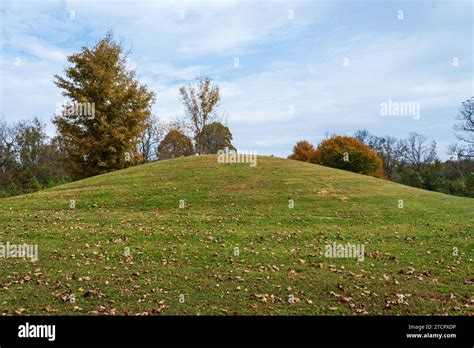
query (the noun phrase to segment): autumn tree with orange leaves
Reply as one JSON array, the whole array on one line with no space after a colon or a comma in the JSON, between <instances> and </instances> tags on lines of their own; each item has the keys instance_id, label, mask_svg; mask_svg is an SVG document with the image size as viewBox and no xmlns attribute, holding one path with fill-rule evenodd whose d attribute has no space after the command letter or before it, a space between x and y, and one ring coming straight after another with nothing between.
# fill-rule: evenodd
<instances>
[{"instance_id":1,"label":"autumn tree with orange leaves","mask_svg":"<svg viewBox=\"0 0 474 348\"><path fill-rule=\"evenodd\" d=\"M343 136L335 136L321 142L316 149L313 162L322 165L376 177L383 177L383 164L381 159L367 146L353 137Z\"/></svg>"},{"instance_id":2,"label":"autumn tree with orange leaves","mask_svg":"<svg viewBox=\"0 0 474 348\"><path fill-rule=\"evenodd\" d=\"M305 140L301 141L300 141L293 147L293 151L292 153L288 158L290 159L302 161L306 162L310 162L314 159L315 153L315 149L312 144Z\"/></svg>"}]
</instances>

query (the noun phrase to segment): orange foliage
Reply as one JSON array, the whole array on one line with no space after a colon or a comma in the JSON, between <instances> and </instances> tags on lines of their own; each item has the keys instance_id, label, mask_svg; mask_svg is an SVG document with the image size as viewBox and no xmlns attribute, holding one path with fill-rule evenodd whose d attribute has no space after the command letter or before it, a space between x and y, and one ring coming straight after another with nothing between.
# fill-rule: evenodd
<instances>
[{"instance_id":1,"label":"orange foliage","mask_svg":"<svg viewBox=\"0 0 474 348\"><path fill-rule=\"evenodd\" d=\"M376 177L383 177L383 164L381 159L367 146L353 137L343 136L335 136L320 143L315 152L314 159L314 163L350 171L362 174L369 175Z\"/></svg>"},{"instance_id":2,"label":"orange foliage","mask_svg":"<svg viewBox=\"0 0 474 348\"><path fill-rule=\"evenodd\" d=\"M313 160L315 153L315 149L312 144L305 140L301 141L299 141L293 148L293 152L289 157L288 155L288 159L292 159L301 161L310 162Z\"/></svg>"}]
</instances>

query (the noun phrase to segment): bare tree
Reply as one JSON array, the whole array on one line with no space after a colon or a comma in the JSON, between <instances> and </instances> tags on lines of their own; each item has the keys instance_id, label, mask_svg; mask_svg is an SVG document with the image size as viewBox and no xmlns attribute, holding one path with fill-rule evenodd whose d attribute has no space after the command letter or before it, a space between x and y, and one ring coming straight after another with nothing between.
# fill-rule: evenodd
<instances>
[{"instance_id":1,"label":"bare tree","mask_svg":"<svg viewBox=\"0 0 474 348\"><path fill-rule=\"evenodd\" d=\"M363 143L368 146L369 146L369 141L372 136L367 129L362 129L364 130L357 130L354 134L354 138L355 138Z\"/></svg>"},{"instance_id":2,"label":"bare tree","mask_svg":"<svg viewBox=\"0 0 474 348\"><path fill-rule=\"evenodd\" d=\"M398 140L394 137L388 136L383 137L377 137L374 148L374 150L383 161L384 170L384 174L389 178L393 178L396 172L396 169L404 155L406 151L406 146L403 141Z\"/></svg>"},{"instance_id":3,"label":"bare tree","mask_svg":"<svg viewBox=\"0 0 474 348\"><path fill-rule=\"evenodd\" d=\"M191 129L194 134L195 148L198 154L202 154L204 150L201 137L203 128L217 119L216 110L220 100L220 92L217 84L213 84L211 79L208 77L199 77L192 83L187 86L182 86L179 91L185 108L185 112L190 122Z\"/></svg>"},{"instance_id":4,"label":"bare tree","mask_svg":"<svg viewBox=\"0 0 474 348\"><path fill-rule=\"evenodd\" d=\"M160 121L156 115L152 115L146 122L146 128L142 131L140 135L139 150L143 157L143 163L147 163L156 159L157 149L159 144L162 140L166 132L166 125Z\"/></svg>"},{"instance_id":5,"label":"bare tree","mask_svg":"<svg viewBox=\"0 0 474 348\"><path fill-rule=\"evenodd\" d=\"M428 143L426 137L422 135L415 133L410 133L408 137L404 142L405 150L403 158L405 162L416 170L420 170L425 164L431 163L435 161L437 157L436 152L436 143L434 142Z\"/></svg>"},{"instance_id":6,"label":"bare tree","mask_svg":"<svg viewBox=\"0 0 474 348\"><path fill-rule=\"evenodd\" d=\"M454 129L456 132L456 136L461 143L458 145L451 145L450 153L455 155L459 158L466 158L470 159L474 158L474 97L471 98L462 103L462 105L456 118L460 122L455 125Z\"/></svg>"},{"instance_id":7,"label":"bare tree","mask_svg":"<svg viewBox=\"0 0 474 348\"><path fill-rule=\"evenodd\" d=\"M12 159L14 156L15 133L13 128L8 126L5 120L0 119L0 168L5 172L7 168L8 161Z\"/></svg>"},{"instance_id":8,"label":"bare tree","mask_svg":"<svg viewBox=\"0 0 474 348\"><path fill-rule=\"evenodd\" d=\"M354 133L355 138L371 148L383 162L384 170L384 175L391 179L393 178L396 173L397 167L402 159L406 150L406 144L402 141L390 136L379 137L371 134L368 130L364 129L365 130L359 130Z\"/></svg>"}]
</instances>

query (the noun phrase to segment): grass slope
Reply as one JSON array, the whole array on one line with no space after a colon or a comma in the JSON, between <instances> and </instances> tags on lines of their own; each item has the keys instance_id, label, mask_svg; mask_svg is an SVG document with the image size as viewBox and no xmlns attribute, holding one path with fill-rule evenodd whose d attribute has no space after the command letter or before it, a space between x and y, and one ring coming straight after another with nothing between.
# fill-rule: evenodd
<instances>
[{"instance_id":1,"label":"grass slope","mask_svg":"<svg viewBox=\"0 0 474 348\"><path fill-rule=\"evenodd\" d=\"M0 200L0 242L39 244L39 260L33 263L23 259L0 259L0 313L7 314L263 314L372 314L379 315L414 314L472 314L472 243L474 200L420 190L365 176L296 161L259 156L257 166L252 168L247 164L218 164L215 156L201 156L153 163L87 179L33 194ZM326 243L365 243L365 259L361 263L352 258L328 258L324 255ZM76 210L69 209L70 200L76 200ZM287 207L290 197L295 203L294 210ZM179 209L179 199L185 199L185 209ZM398 208L399 200L403 200L403 209Z\"/></svg>"}]
</instances>

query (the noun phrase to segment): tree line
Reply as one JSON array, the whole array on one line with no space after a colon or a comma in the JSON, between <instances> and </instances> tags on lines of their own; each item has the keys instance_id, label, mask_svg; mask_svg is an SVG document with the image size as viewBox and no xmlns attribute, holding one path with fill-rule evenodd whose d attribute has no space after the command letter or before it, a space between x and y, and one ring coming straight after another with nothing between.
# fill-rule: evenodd
<instances>
[{"instance_id":1,"label":"tree line","mask_svg":"<svg viewBox=\"0 0 474 348\"><path fill-rule=\"evenodd\" d=\"M351 171L372 176L385 178L389 180L414 187L456 195L474 197L474 96L462 103L456 118L457 122L454 127L457 142L449 146L450 159L441 162L437 154L437 144L433 141L429 142L426 136L414 132L410 133L406 139L398 139L392 136L377 136L372 134L367 130L358 130L351 136L340 136L334 135L322 141L316 148L306 140L297 142L289 158Z\"/></svg>"}]
</instances>

